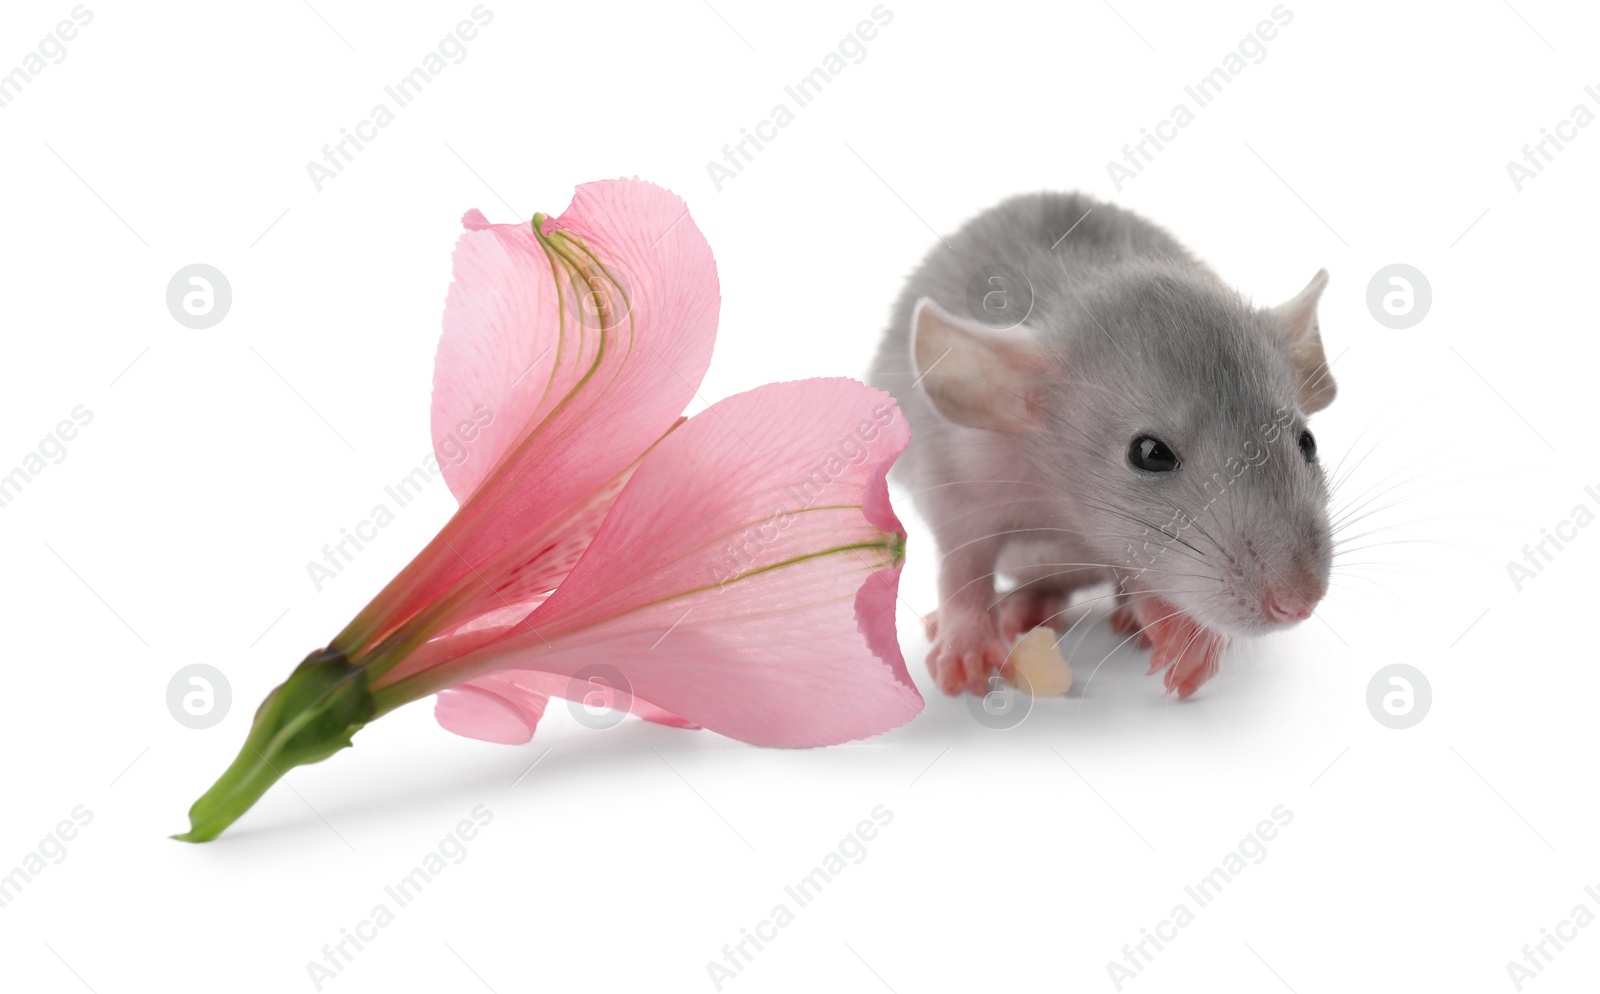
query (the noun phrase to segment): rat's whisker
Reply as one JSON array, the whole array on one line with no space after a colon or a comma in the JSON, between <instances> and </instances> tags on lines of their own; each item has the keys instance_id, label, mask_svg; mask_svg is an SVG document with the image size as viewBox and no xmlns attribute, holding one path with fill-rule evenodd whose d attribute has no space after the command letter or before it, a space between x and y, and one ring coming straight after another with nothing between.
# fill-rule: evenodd
<instances>
[{"instance_id":1,"label":"rat's whisker","mask_svg":"<svg viewBox=\"0 0 1600 994\"><path fill-rule=\"evenodd\" d=\"M1119 649L1155 625L1171 618L1178 617L1184 612L1180 609L1149 622L1130 634L1112 648L1096 667L1096 670ZM1084 689L1087 690L1087 681ZM1060 640L1056 644L1058 648Z\"/></svg>"},{"instance_id":2,"label":"rat's whisker","mask_svg":"<svg viewBox=\"0 0 1600 994\"><path fill-rule=\"evenodd\" d=\"M1181 610L1177 610L1143 626L1128 636L1112 648L1091 671L1084 684L1082 695L1086 696L1093 679L1103 665L1121 648L1155 625L1185 613ZM1214 595L1209 595L1196 604L1197 608L1204 605L1210 601Z\"/></svg>"},{"instance_id":3,"label":"rat's whisker","mask_svg":"<svg viewBox=\"0 0 1600 994\"><path fill-rule=\"evenodd\" d=\"M1375 441L1347 470L1342 472L1338 470L1328 476L1329 483L1328 487L1330 496L1336 495L1355 478L1356 474L1371 456L1377 452L1379 447L1388 435ZM1341 459L1339 466L1343 467L1345 460Z\"/></svg>"},{"instance_id":4,"label":"rat's whisker","mask_svg":"<svg viewBox=\"0 0 1600 994\"><path fill-rule=\"evenodd\" d=\"M1469 483L1474 483L1489 477L1512 474L1500 473L1491 473L1444 481L1403 496L1388 504L1368 511L1356 518L1349 518L1350 514L1354 513L1354 508L1350 509L1340 521L1340 527L1344 527L1374 513L1415 499L1430 492L1442 489L1462 486ZM1383 496L1404 484L1399 484L1379 496ZM1484 520L1499 520L1491 517Z\"/></svg>"},{"instance_id":5,"label":"rat's whisker","mask_svg":"<svg viewBox=\"0 0 1600 994\"><path fill-rule=\"evenodd\" d=\"M991 609L1018 591L1026 587L1030 584L1075 571L1076 570L1062 570L1053 572L1029 581L998 595L994 601L989 605ZM1170 588L1165 590L1147 589L1140 590L1146 593L1177 593L1186 592L1188 588ZM1172 573L1165 576L1186 577L1214 581L1218 578L1194 574ZM1097 597L1082 601L1073 601L1070 606L1075 606L1079 604L1101 599Z\"/></svg>"},{"instance_id":6,"label":"rat's whisker","mask_svg":"<svg viewBox=\"0 0 1600 994\"><path fill-rule=\"evenodd\" d=\"M1369 590L1351 587L1341 582L1337 579L1330 578L1330 585L1342 591L1358 594L1364 596L1375 596L1374 592ZM1389 593L1388 588L1372 578L1351 573L1349 574L1341 574L1342 577L1363 581L1372 585L1382 592Z\"/></svg>"},{"instance_id":7,"label":"rat's whisker","mask_svg":"<svg viewBox=\"0 0 1600 994\"><path fill-rule=\"evenodd\" d=\"M1383 485L1400 473L1414 467L1405 467L1390 474L1347 502L1342 503L1334 515L1335 524L1350 514L1396 491L1400 488L1439 471L1440 467L1433 467L1385 487Z\"/></svg>"},{"instance_id":8,"label":"rat's whisker","mask_svg":"<svg viewBox=\"0 0 1600 994\"><path fill-rule=\"evenodd\" d=\"M1094 597L1073 600L1041 621L1035 628L1048 626L1051 620L1069 612L1091 604L1115 597L1124 596L1120 591ZM1064 638L1080 623L1096 613L1087 611L1072 625L1068 627L1056 641L1057 648ZM1184 592L1179 590L1152 590L1147 592L1158 594L1165 593Z\"/></svg>"},{"instance_id":9,"label":"rat's whisker","mask_svg":"<svg viewBox=\"0 0 1600 994\"><path fill-rule=\"evenodd\" d=\"M960 520L973 515L990 511L995 508L1031 503L1053 503L1058 502L1059 498L1052 496L1042 496L1040 497L1027 497L1017 498L976 505L966 511L950 516L947 520L953 521Z\"/></svg>"},{"instance_id":10,"label":"rat's whisker","mask_svg":"<svg viewBox=\"0 0 1600 994\"><path fill-rule=\"evenodd\" d=\"M972 545L992 539L1015 534L1024 534L1040 532L1049 533L1079 534L1076 529L1050 526L1027 526L1006 529L986 534L963 542L946 551L940 558L941 563L950 556Z\"/></svg>"},{"instance_id":11,"label":"rat's whisker","mask_svg":"<svg viewBox=\"0 0 1600 994\"><path fill-rule=\"evenodd\" d=\"M1095 499L1086 499L1084 503L1143 527L1148 530L1153 530L1170 540L1179 543L1203 556L1203 551L1185 540L1180 536L1167 531L1163 528L1125 510Z\"/></svg>"},{"instance_id":12,"label":"rat's whisker","mask_svg":"<svg viewBox=\"0 0 1600 994\"><path fill-rule=\"evenodd\" d=\"M1418 490L1412 494L1407 495L1405 499L1411 499L1420 494L1447 488L1459 487L1485 480L1503 476L1516 476L1522 479L1527 474L1517 471L1496 471L1446 480ZM1413 476L1381 491L1368 501L1379 499L1412 482L1426 478L1442 470L1445 467L1435 466L1427 468ZM1358 509L1355 505L1380 484L1410 467L1403 467L1376 483L1362 494L1341 505L1340 510L1341 515L1348 515Z\"/></svg>"},{"instance_id":13,"label":"rat's whisker","mask_svg":"<svg viewBox=\"0 0 1600 994\"><path fill-rule=\"evenodd\" d=\"M1414 501L1425 495L1423 491L1390 498L1395 488L1389 490L1375 496L1363 506L1344 509L1329 525L1336 538L1345 531L1375 515ZM1375 506L1371 506L1374 501L1383 500L1388 502Z\"/></svg>"},{"instance_id":14,"label":"rat's whisker","mask_svg":"<svg viewBox=\"0 0 1600 994\"><path fill-rule=\"evenodd\" d=\"M1413 564L1397 563L1381 561L1359 561L1340 563L1338 571L1345 575L1356 575L1354 571L1356 568L1377 570L1381 572L1409 574L1427 574L1429 571L1422 567Z\"/></svg>"},{"instance_id":15,"label":"rat's whisker","mask_svg":"<svg viewBox=\"0 0 1600 994\"><path fill-rule=\"evenodd\" d=\"M1337 555L1343 555L1391 545L1434 545L1448 547L1477 556L1482 556L1478 551L1459 543L1441 539L1423 538L1413 538L1411 539L1395 539L1372 542L1365 545L1348 547L1338 550ZM1493 561L1486 559L1483 560L1491 565L1495 565Z\"/></svg>"},{"instance_id":16,"label":"rat's whisker","mask_svg":"<svg viewBox=\"0 0 1600 994\"><path fill-rule=\"evenodd\" d=\"M1183 515L1183 519L1199 530L1201 535L1211 542L1214 547L1221 548L1221 544L1201 525L1198 517L1190 515L1167 502L1163 501L1177 514ZM1204 510L1209 510L1209 506Z\"/></svg>"},{"instance_id":17,"label":"rat's whisker","mask_svg":"<svg viewBox=\"0 0 1600 994\"><path fill-rule=\"evenodd\" d=\"M1345 532L1380 514L1422 498L1425 494L1417 493L1397 498L1383 505L1369 509L1359 514L1342 519L1332 528L1335 540L1346 540ZM1413 518L1402 522L1398 522L1387 525L1380 525L1378 530L1392 529L1412 524L1428 524L1441 519Z\"/></svg>"},{"instance_id":18,"label":"rat's whisker","mask_svg":"<svg viewBox=\"0 0 1600 994\"><path fill-rule=\"evenodd\" d=\"M1340 470L1350 455L1368 431L1388 414L1394 405L1390 404L1378 412L1352 443L1329 478L1334 481L1330 486L1330 494L1335 493L1349 478L1353 477L1361 465L1400 427L1411 423L1405 418L1392 418L1388 431L1378 438L1356 464L1350 468L1349 474L1341 480ZM1412 411L1424 408L1422 403L1413 405ZM1430 403L1438 390L1426 400ZM1426 458L1431 458L1434 453L1430 453Z\"/></svg>"},{"instance_id":19,"label":"rat's whisker","mask_svg":"<svg viewBox=\"0 0 1600 994\"><path fill-rule=\"evenodd\" d=\"M972 584L1000 577L1005 571L997 569L974 576L941 600L940 609L944 606L961 595ZM1048 563L1036 563L1029 566L1079 566L1093 568L1124 569L1123 568L1106 564ZM1157 575L1165 575L1162 571L1150 570Z\"/></svg>"},{"instance_id":20,"label":"rat's whisker","mask_svg":"<svg viewBox=\"0 0 1600 994\"><path fill-rule=\"evenodd\" d=\"M1380 524L1354 535L1337 535L1333 542L1334 548L1371 536L1415 526L1456 521L1492 521L1497 520L1488 516L1470 515L1440 515L1423 518L1414 518L1388 524Z\"/></svg>"},{"instance_id":21,"label":"rat's whisker","mask_svg":"<svg viewBox=\"0 0 1600 994\"><path fill-rule=\"evenodd\" d=\"M1030 481L1006 479L983 479L979 480L963 480L951 481L915 490L906 490L901 497L914 497L937 490L953 486L994 484L1007 485L1033 486L1048 489L1046 485Z\"/></svg>"}]
</instances>

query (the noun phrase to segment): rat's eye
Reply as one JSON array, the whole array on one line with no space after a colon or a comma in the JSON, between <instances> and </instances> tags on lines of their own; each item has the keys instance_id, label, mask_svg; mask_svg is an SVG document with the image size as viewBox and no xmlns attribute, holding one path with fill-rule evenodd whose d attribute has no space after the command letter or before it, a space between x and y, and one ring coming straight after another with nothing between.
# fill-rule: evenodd
<instances>
[{"instance_id":1,"label":"rat's eye","mask_svg":"<svg viewBox=\"0 0 1600 994\"><path fill-rule=\"evenodd\" d=\"M1313 434L1308 430L1302 430L1298 439L1298 447L1306 462L1310 463L1316 461L1316 444Z\"/></svg>"},{"instance_id":2,"label":"rat's eye","mask_svg":"<svg viewBox=\"0 0 1600 994\"><path fill-rule=\"evenodd\" d=\"M1144 435L1133 439L1128 452L1128 460L1135 468L1149 472L1169 472L1177 469L1180 465L1180 460L1167 444L1152 436Z\"/></svg>"}]
</instances>

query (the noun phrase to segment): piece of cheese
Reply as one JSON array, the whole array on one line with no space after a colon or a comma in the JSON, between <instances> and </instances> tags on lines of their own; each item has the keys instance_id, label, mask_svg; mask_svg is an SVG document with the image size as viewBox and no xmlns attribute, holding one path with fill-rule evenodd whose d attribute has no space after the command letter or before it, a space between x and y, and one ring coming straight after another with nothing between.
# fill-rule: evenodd
<instances>
[{"instance_id":1,"label":"piece of cheese","mask_svg":"<svg viewBox=\"0 0 1600 994\"><path fill-rule=\"evenodd\" d=\"M1073 677L1069 662L1059 652L1054 631L1048 627L1038 627L1022 636L1013 647L1005 676L1011 685L1036 697L1062 695L1069 691L1073 683Z\"/></svg>"}]
</instances>

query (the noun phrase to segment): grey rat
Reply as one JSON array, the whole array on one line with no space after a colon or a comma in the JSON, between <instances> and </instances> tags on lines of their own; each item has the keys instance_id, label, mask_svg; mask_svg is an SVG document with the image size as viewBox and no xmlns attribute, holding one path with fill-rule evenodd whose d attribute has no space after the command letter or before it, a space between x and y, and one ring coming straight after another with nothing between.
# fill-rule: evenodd
<instances>
[{"instance_id":1,"label":"grey rat","mask_svg":"<svg viewBox=\"0 0 1600 994\"><path fill-rule=\"evenodd\" d=\"M1017 634L1042 624L1055 624L1073 592L1109 582L1115 585L1114 626L1157 650L1152 672L1167 667L1166 686L1186 697L1215 672L1222 648L1232 637L1257 635L1305 619L1327 591L1332 552L1327 480L1305 419L1335 396L1316 316L1326 270L1284 305L1256 308L1158 226L1124 209L1069 192L1014 196L972 219L930 251L901 292L869 378L899 399L913 436L891 479L909 489L938 543L940 605L931 622L930 670L945 693L984 692ZM1002 574L1017 584L1002 597L995 586Z\"/></svg>"}]
</instances>

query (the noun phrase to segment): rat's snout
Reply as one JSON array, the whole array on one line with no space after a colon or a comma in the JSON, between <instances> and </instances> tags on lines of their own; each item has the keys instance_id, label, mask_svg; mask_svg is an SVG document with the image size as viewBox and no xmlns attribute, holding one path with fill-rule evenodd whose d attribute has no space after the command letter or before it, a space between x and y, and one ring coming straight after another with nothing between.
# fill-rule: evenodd
<instances>
[{"instance_id":1,"label":"rat's snout","mask_svg":"<svg viewBox=\"0 0 1600 994\"><path fill-rule=\"evenodd\" d=\"M1303 620L1311 615L1314 605L1319 598L1310 598L1296 591L1282 590L1268 590L1263 602L1263 611L1271 621L1282 623L1287 623Z\"/></svg>"},{"instance_id":2,"label":"rat's snout","mask_svg":"<svg viewBox=\"0 0 1600 994\"><path fill-rule=\"evenodd\" d=\"M1309 617L1326 592L1327 584L1325 578L1320 579L1310 573L1299 573L1290 580L1276 579L1265 590L1262 601L1262 612L1268 623L1285 624L1301 621Z\"/></svg>"}]
</instances>

